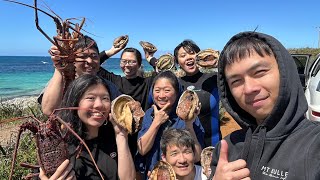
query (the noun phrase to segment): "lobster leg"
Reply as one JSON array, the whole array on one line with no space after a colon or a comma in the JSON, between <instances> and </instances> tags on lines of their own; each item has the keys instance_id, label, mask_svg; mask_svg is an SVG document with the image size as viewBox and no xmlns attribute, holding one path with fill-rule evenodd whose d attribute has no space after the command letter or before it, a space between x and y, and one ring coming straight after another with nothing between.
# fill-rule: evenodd
<instances>
[{"instance_id":1,"label":"lobster leg","mask_svg":"<svg viewBox=\"0 0 320 180\"><path fill-rule=\"evenodd\" d=\"M36 169L41 167L38 165L33 165L26 163L20 163L20 166L23 167L27 168L31 168Z\"/></svg>"},{"instance_id":2,"label":"lobster leg","mask_svg":"<svg viewBox=\"0 0 320 180\"><path fill-rule=\"evenodd\" d=\"M28 180L33 178L34 177L39 176L39 173L31 173L27 175L22 178L23 179L24 179Z\"/></svg>"},{"instance_id":3,"label":"lobster leg","mask_svg":"<svg viewBox=\"0 0 320 180\"><path fill-rule=\"evenodd\" d=\"M14 170L15 163L16 159L17 153L18 148L21 135L21 133L24 131L22 130L24 129L20 128L17 138L17 139L14 151L11 165L11 169L10 173L9 180L12 180L12 178Z\"/></svg>"}]
</instances>

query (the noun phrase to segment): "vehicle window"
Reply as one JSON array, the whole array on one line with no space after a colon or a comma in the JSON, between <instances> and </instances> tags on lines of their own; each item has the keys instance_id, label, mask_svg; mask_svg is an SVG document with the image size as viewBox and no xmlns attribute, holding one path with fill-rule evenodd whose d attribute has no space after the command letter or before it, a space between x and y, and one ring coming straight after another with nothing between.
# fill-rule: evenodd
<instances>
[{"instance_id":1,"label":"vehicle window","mask_svg":"<svg viewBox=\"0 0 320 180\"><path fill-rule=\"evenodd\" d=\"M298 73L300 74L304 74L304 69L306 62L306 58L302 57L293 57L294 60L297 67Z\"/></svg>"},{"instance_id":2,"label":"vehicle window","mask_svg":"<svg viewBox=\"0 0 320 180\"><path fill-rule=\"evenodd\" d=\"M298 63L300 67L301 66L304 68L308 59L308 57L306 56L295 56L293 57L298 67Z\"/></svg>"}]
</instances>

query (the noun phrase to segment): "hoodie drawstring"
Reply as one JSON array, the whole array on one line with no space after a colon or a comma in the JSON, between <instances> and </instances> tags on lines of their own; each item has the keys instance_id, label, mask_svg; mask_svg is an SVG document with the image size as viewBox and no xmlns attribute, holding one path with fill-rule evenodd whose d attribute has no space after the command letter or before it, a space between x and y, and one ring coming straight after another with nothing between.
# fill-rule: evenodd
<instances>
[{"instance_id":1,"label":"hoodie drawstring","mask_svg":"<svg viewBox=\"0 0 320 180\"><path fill-rule=\"evenodd\" d=\"M257 173L259 166L258 168L259 162L260 162L264 147L265 140L267 129L265 126L261 126L259 130L258 137L258 141L256 149L254 153L253 161L251 166L250 169L251 169L250 171L254 173L252 174L251 175L252 179L256 179L255 177Z\"/></svg>"},{"instance_id":2,"label":"hoodie drawstring","mask_svg":"<svg viewBox=\"0 0 320 180\"><path fill-rule=\"evenodd\" d=\"M250 125L248 129L249 130L247 130L244 144L241 156L241 160L242 159L246 161L247 160L250 148L250 146L252 138L252 129Z\"/></svg>"},{"instance_id":3,"label":"hoodie drawstring","mask_svg":"<svg viewBox=\"0 0 320 180\"><path fill-rule=\"evenodd\" d=\"M260 159L264 148L265 139L267 130L268 129L264 126L259 126L258 141L257 146L256 146L254 151L252 152L254 156L253 159L253 161L250 168L249 166L250 172L252 179L255 179L255 177ZM247 161L250 151L250 147L252 139L252 127L250 126L247 131L245 140L241 156L241 159Z\"/></svg>"}]
</instances>

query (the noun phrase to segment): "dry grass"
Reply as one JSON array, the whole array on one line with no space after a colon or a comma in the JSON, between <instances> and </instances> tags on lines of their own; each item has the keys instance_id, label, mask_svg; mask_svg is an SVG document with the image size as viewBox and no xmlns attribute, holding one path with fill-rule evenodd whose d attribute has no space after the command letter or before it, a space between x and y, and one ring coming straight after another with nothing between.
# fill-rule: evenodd
<instances>
[{"instance_id":1,"label":"dry grass","mask_svg":"<svg viewBox=\"0 0 320 180\"><path fill-rule=\"evenodd\" d=\"M220 128L221 129L222 137L222 138L226 136L234 131L241 129L241 128L231 116L226 112L224 112L224 116L223 116Z\"/></svg>"}]
</instances>

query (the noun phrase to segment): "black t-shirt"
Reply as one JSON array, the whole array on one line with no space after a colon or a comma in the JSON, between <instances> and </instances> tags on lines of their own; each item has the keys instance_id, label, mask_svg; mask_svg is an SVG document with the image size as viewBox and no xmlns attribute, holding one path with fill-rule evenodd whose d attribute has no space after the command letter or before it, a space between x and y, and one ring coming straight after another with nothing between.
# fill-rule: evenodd
<instances>
[{"instance_id":1,"label":"black t-shirt","mask_svg":"<svg viewBox=\"0 0 320 180\"><path fill-rule=\"evenodd\" d=\"M117 75L103 68L100 68L98 75L103 78L108 80L115 84L119 89L121 93L128 95L129 95L135 100L140 102L143 109L145 112L150 106L147 101L148 97L148 94L151 87L154 76L149 77L145 78L138 76L137 77L132 79L128 79L119 75Z\"/></svg>"},{"instance_id":2,"label":"black t-shirt","mask_svg":"<svg viewBox=\"0 0 320 180\"><path fill-rule=\"evenodd\" d=\"M138 76L135 78L131 79L127 79L124 77L119 76L121 75L115 75L115 74L108 71L103 68L100 68L98 75L105 79L106 79L114 83L119 89L123 94L129 95L134 99L139 102L140 102L143 109L145 111L151 106L148 102L148 96L152 83L154 77L153 76L146 78L145 78ZM137 150L137 133L135 133L131 135L128 135L128 142L132 157L136 154Z\"/></svg>"},{"instance_id":3,"label":"black t-shirt","mask_svg":"<svg viewBox=\"0 0 320 180\"><path fill-rule=\"evenodd\" d=\"M105 179L110 180L119 180L118 173L117 160L118 158L117 149L114 132L111 122L106 125L100 128L98 137L90 140L85 140L85 141L91 152L101 172ZM80 156L77 159L74 155L71 160L74 165L74 169L78 180L81 179L88 180L86 179L95 180L95 179L100 180L101 178L92 161L86 148L83 146ZM71 146L70 149L75 149L75 146Z\"/></svg>"}]
</instances>

